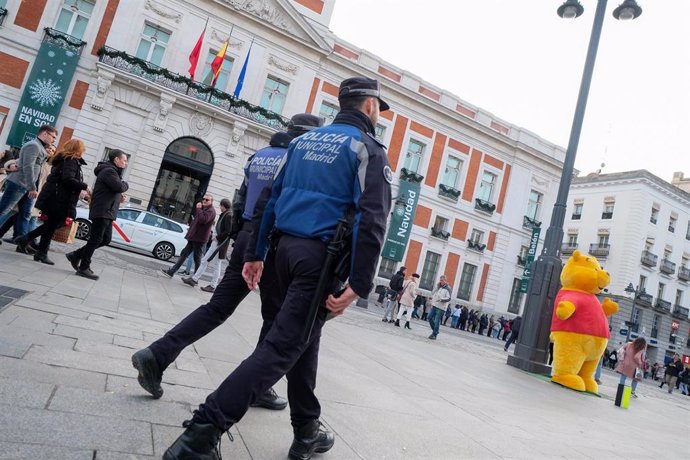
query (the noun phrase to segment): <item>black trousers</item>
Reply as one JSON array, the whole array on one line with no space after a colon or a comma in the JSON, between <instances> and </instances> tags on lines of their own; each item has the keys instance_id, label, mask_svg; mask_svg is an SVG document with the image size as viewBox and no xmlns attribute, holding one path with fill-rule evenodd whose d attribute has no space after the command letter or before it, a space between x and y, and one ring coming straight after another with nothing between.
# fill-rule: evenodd
<instances>
[{"instance_id":1,"label":"black trousers","mask_svg":"<svg viewBox=\"0 0 690 460\"><path fill-rule=\"evenodd\" d=\"M91 230L87 244L72 253L81 260L80 269L83 270L90 268L92 256L96 249L107 245L111 242L112 234L112 220L104 218L94 218L92 221Z\"/></svg>"},{"instance_id":2,"label":"black trousers","mask_svg":"<svg viewBox=\"0 0 690 460\"><path fill-rule=\"evenodd\" d=\"M186 260L190 253L193 253L194 262L195 266L195 271L197 270L201 262L201 258L203 254L203 248L205 243L188 241L186 245L181 252L179 257L175 264L168 270L173 274L177 272L181 266Z\"/></svg>"},{"instance_id":3,"label":"black trousers","mask_svg":"<svg viewBox=\"0 0 690 460\"><path fill-rule=\"evenodd\" d=\"M34 239L40 236L37 253L40 255L47 255L53 235L57 229L65 225L65 215L57 218L53 218L49 217L44 223L25 235L29 241Z\"/></svg>"},{"instance_id":4,"label":"black trousers","mask_svg":"<svg viewBox=\"0 0 690 460\"><path fill-rule=\"evenodd\" d=\"M519 333L512 331L511 330L511 334L509 338L504 346L505 349L508 349L512 343L513 343L518 339Z\"/></svg>"},{"instance_id":5,"label":"black trousers","mask_svg":"<svg viewBox=\"0 0 690 460\"><path fill-rule=\"evenodd\" d=\"M212 423L219 428L226 430L242 418L252 402L286 374L288 382L288 397L290 405L292 426L298 428L320 417L320 404L314 393L318 363L318 356L321 331L326 315L325 309L321 309L316 319L310 340L306 343L301 340L309 305L314 295L326 253L326 245L318 241L283 235L280 239L275 257L275 267L278 283L279 297L284 299L270 329L251 355L241 363L199 407L192 418L199 423Z\"/></svg>"},{"instance_id":6,"label":"black trousers","mask_svg":"<svg viewBox=\"0 0 690 460\"><path fill-rule=\"evenodd\" d=\"M231 316L237 307L248 294L249 290L242 276L243 260L249 238L249 232L241 231L238 235L226 270L222 279L216 288L209 302L197 308L160 339L149 346L155 356L160 368L165 369L175 360L182 350L215 329ZM259 344L268 332L277 312L280 301L276 296L278 291L275 278L272 253L267 260L260 285L263 325L258 339Z\"/></svg>"}]
</instances>

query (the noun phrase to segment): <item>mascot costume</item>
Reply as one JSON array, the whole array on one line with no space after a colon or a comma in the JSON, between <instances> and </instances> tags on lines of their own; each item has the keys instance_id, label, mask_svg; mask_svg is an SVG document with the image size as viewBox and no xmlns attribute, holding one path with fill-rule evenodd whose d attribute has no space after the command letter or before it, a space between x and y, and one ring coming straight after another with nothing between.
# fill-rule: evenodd
<instances>
[{"instance_id":1,"label":"mascot costume","mask_svg":"<svg viewBox=\"0 0 690 460\"><path fill-rule=\"evenodd\" d=\"M598 386L594 379L593 375L606 348L610 334L607 317L612 315L618 311L618 304L607 297L601 304L595 295L600 293L610 282L610 275L601 268L596 258L581 253L577 249L564 265L560 278L562 287L556 296L551 325L551 340L553 344L553 382L574 390L598 394Z\"/></svg>"}]
</instances>

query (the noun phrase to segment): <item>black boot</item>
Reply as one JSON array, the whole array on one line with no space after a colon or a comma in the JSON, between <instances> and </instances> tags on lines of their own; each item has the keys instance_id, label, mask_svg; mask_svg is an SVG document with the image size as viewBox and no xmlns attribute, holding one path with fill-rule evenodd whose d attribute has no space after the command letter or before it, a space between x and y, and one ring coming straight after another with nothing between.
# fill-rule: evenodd
<instances>
[{"instance_id":1,"label":"black boot","mask_svg":"<svg viewBox=\"0 0 690 460\"><path fill-rule=\"evenodd\" d=\"M220 443L222 431L212 424L203 424L191 421L187 421L182 424L186 429L166 451L163 456L163 460L221 460L220 447Z\"/></svg>"},{"instance_id":2,"label":"black boot","mask_svg":"<svg viewBox=\"0 0 690 460\"><path fill-rule=\"evenodd\" d=\"M410 324L409 320L408 322L407 320L404 327L407 329L411 329Z\"/></svg>"},{"instance_id":3,"label":"black boot","mask_svg":"<svg viewBox=\"0 0 690 460\"><path fill-rule=\"evenodd\" d=\"M74 270L77 271L79 270L80 259L79 258L75 252L73 252L65 254L65 256L70 263Z\"/></svg>"},{"instance_id":4,"label":"black boot","mask_svg":"<svg viewBox=\"0 0 690 460\"><path fill-rule=\"evenodd\" d=\"M290 448L288 458L291 460L307 460L311 459L314 453L324 453L330 450L333 446L335 439L333 433L324 429L318 420L314 420L299 428L293 428L294 434L294 439Z\"/></svg>"},{"instance_id":5,"label":"black boot","mask_svg":"<svg viewBox=\"0 0 690 460\"><path fill-rule=\"evenodd\" d=\"M34 261L35 261L50 265L54 265L55 263L51 260L48 258L46 253L38 252L36 252L33 257Z\"/></svg>"},{"instance_id":6,"label":"black boot","mask_svg":"<svg viewBox=\"0 0 690 460\"><path fill-rule=\"evenodd\" d=\"M14 243L16 244L16 252L31 255L36 253L29 245L29 240L25 236L21 236L14 239Z\"/></svg>"},{"instance_id":7,"label":"black boot","mask_svg":"<svg viewBox=\"0 0 690 460\"><path fill-rule=\"evenodd\" d=\"M138 381L141 387L151 394L154 399L159 399L163 394L163 390L160 384L162 379L162 372L159 368L158 363L153 353L149 348L145 348L136 352L131 358L133 367L138 370Z\"/></svg>"},{"instance_id":8,"label":"black boot","mask_svg":"<svg viewBox=\"0 0 690 460\"><path fill-rule=\"evenodd\" d=\"M399 319L396 319L395 321L395 325L396 327L400 327Z\"/></svg>"},{"instance_id":9,"label":"black boot","mask_svg":"<svg viewBox=\"0 0 690 460\"><path fill-rule=\"evenodd\" d=\"M288 403L286 399L281 397L277 395L273 388L270 388L254 402L249 405L252 407L261 407L272 410L281 410L286 408Z\"/></svg>"}]
</instances>

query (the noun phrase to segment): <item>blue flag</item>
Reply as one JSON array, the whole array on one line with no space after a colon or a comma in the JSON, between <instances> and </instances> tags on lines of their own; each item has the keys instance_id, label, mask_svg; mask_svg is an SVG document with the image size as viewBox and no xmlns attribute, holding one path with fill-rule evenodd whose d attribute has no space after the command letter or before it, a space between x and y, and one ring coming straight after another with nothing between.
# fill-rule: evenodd
<instances>
[{"instance_id":1,"label":"blue flag","mask_svg":"<svg viewBox=\"0 0 690 460\"><path fill-rule=\"evenodd\" d=\"M251 48L253 44L253 40L251 44L249 49L242 68L239 76L238 81L233 94L236 99L240 99L240 94L242 89L245 76L251 51Z\"/></svg>"}]
</instances>

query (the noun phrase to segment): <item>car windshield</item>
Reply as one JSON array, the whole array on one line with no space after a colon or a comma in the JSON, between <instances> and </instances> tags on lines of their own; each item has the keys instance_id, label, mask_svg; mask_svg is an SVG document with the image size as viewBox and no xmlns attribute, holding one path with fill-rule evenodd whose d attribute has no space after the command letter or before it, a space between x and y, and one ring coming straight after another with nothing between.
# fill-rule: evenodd
<instances>
[{"instance_id":1,"label":"car windshield","mask_svg":"<svg viewBox=\"0 0 690 460\"><path fill-rule=\"evenodd\" d=\"M141 211L130 209L120 209L118 212L117 217L118 219L132 221L136 221L136 220L141 212Z\"/></svg>"}]
</instances>

